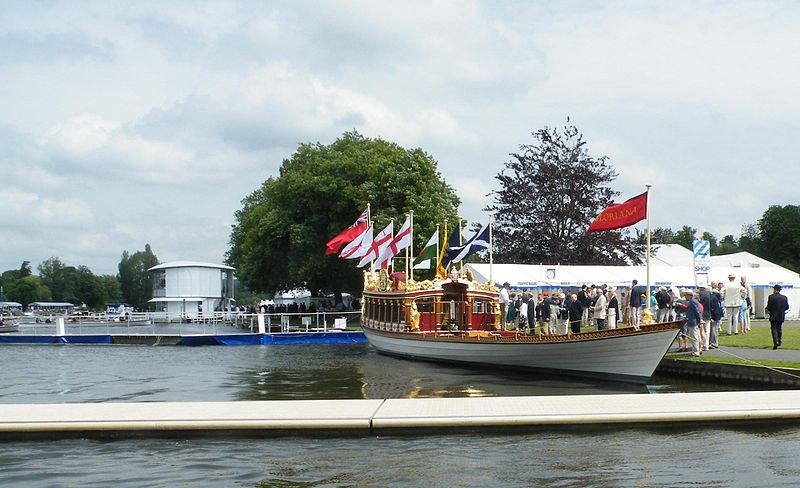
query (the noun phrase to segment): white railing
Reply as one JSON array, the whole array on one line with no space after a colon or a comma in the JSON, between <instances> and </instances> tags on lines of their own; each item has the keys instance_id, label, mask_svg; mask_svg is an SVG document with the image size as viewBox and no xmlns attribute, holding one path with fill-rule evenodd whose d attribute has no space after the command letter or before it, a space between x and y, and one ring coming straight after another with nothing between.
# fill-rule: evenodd
<instances>
[{"instance_id":1,"label":"white railing","mask_svg":"<svg viewBox=\"0 0 800 488\"><path fill-rule=\"evenodd\" d=\"M100 313L89 315L56 315L31 317L26 315L19 325L24 325L25 331L37 335L53 335L58 318L63 318L67 335L106 334L186 334L227 334L239 332L259 332L259 316L263 316L264 332L323 332L356 328L360 322L361 312L344 312L323 311L312 313L288 313L254 314L239 312L221 312L201 313L194 316L179 313L173 314L165 312L136 312L120 315Z\"/></svg>"}]
</instances>

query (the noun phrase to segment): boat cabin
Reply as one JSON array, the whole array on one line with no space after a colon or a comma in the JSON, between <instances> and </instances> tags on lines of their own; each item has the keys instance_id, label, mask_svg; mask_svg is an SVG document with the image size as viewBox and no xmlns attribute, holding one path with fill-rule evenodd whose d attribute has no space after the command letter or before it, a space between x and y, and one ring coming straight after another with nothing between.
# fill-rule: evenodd
<instances>
[{"instance_id":1,"label":"boat cabin","mask_svg":"<svg viewBox=\"0 0 800 488\"><path fill-rule=\"evenodd\" d=\"M450 281L441 284L440 288L409 291L364 291L362 323L376 329L398 331L431 332L437 331L458 332L497 330L499 326L499 310L496 291L473 289L468 282Z\"/></svg>"}]
</instances>

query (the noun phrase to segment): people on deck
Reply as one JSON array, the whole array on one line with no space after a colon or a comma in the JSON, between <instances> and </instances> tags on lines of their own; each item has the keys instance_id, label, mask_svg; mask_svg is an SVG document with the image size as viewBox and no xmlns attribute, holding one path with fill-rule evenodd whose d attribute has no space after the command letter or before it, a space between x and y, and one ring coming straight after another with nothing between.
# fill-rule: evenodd
<instances>
[{"instance_id":1,"label":"people on deck","mask_svg":"<svg viewBox=\"0 0 800 488\"><path fill-rule=\"evenodd\" d=\"M571 295L571 300L568 307L568 314L571 333L578 333L581 331L581 327L584 322L583 319L585 310L583 304L576 294Z\"/></svg>"},{"instance_id":2,"label":"people on deck","mask_svg":"<svg viewBox=\"0 0 800 488\"><path fill-rule=\"evenodd\" d=\"M502 330L505 330L505 326L507 322L508 311L508 307L510 300L510 282L504 282L499 293L500 315L503 321Z\"/></svg>"},{"instance_id":3,"label":"people on deck","mask_svg":"<svg viewBox=\"0 0 800 488\"><path fill-rule=\"evenodd\" d=\"M593 315L597 330L604 330L606 322L605 319L607 315L607 306L608 302L606 297L602 288L597 288L596 293L596 299L593 308Z\"/></svg>"},{"instance_id":4,"label":"people on deck","mask_svg":"<svg viewBox=\"0 0 800 488\"><path fill-rule=\"evenodd\" d=\"M618 299L616 295L616 288L612 286L605 288L608 296L607 314L607 318L606 327L609 329L615 329L617 320L619 307L619 303Z\"/></svg>"},{"instance_id":5,"label":"people on deck","mask_svg":"<svg viewBox=\"0 0 800 488\"><path fill-rule=\"evenodd\" d=\"M630 325L635 328L639 327L642 302L640 293L636 289L638 282L636 279L634 279L629 290L630 296L629 304L630 318L631 320Z\"/></svg>"}]
</instances>

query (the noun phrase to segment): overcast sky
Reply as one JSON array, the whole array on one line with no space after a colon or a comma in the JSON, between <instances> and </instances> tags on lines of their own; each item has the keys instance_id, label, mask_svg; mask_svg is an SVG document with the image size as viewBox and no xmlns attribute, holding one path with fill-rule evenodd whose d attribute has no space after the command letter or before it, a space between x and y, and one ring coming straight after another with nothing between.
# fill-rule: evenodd
<instances>
[{"instance_id":1,"label":"overcast sky","mask_svg":"<svg viewBox=\"0 0 800 488\"><path fill-rule=\"evenodd\" d=\"M223 262L234 214L242 201L304 142L330 143L348 129L428 151L439 163L440 172L462 198L461 215L478 221L509 155L539 127L563 127L567 117L584 133L592 156L608 155L619 176L612 185L623 200L644 191L644 183L652 183L652 226L678 228L685 224L717 235L740 235L742 225L756 221L770 204L797 204L800 180L800 4L796 2L592 2L588 1L328 2L116 2L0 1L0 271L58 256L69 265L88 265L96 274L115 274L122 250L138 251L148 242L162 262L179 259Z\"/></svg>"}]
</instances>

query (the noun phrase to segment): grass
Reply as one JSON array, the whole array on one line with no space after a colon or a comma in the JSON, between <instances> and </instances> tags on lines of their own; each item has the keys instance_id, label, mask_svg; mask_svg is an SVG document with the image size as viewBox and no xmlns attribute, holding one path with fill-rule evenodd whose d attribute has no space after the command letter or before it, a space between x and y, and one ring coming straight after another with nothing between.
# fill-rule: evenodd
<instances>
[{"instance_id":1,"label":"grass","mask_svg":"<svg viewBox=\"0 0 800 488\"><path fill-rule=\"evenodd\" d=\"M768 322L762 321L754 321L751 330L746 334L733 335L729 336L725 334L725 325L723 324L719 342L720 346L742 347L760 349L771 349L773 345L772 341L771 330ZM782 349L800 350L800 328L796 323L788 326L785 323L782 329Z\"/></svg>"}]
</instances>

